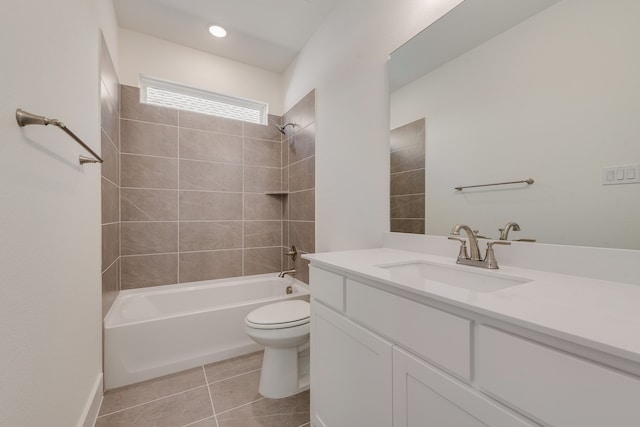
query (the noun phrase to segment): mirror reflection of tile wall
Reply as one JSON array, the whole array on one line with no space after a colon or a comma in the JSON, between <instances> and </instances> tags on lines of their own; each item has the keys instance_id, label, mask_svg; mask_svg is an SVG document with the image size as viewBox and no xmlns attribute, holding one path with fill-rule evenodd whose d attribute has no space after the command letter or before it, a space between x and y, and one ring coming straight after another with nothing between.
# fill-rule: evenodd
<instances>
[{"instance_id":1,"label":"mirror reflection of tile wall","mask_svg":"<svg viewBox=\"0 0 640 427\"><path fill-rule=\"evenodd\" d=\"M390 232L398 232L420 234L425 234L425 119L423 118L391 130L390 139Z\"/></svg>"}]
</instances>

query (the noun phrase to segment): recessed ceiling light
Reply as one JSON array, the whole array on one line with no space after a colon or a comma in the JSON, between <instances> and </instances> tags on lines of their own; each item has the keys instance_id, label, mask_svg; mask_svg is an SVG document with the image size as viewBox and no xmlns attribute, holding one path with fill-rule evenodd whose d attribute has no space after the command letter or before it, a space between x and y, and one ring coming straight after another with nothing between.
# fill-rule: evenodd
<instances>
[{"instance_id":1,"label":"recessed ceiling light","mask_svg":"<svg viewBox=\"0 0 640 427\"><path fill-rule=\"evenodd\" d=\"M227 33L225 29L221 27L216 25L213 25L209 27L209 31L213 36L221 38L221 37L225 37Z\"/></svg>"}]
</instances>

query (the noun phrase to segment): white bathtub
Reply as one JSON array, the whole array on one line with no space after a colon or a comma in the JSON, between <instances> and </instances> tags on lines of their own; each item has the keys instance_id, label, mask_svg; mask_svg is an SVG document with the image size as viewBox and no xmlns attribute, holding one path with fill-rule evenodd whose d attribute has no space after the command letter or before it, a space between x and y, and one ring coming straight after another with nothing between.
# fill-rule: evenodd
<instances>
[{"instance_id":1,"label":"white bathtub","mask_svg":"<svg viewBox=\"0 0 640 427\"><path fill-rule=\"evenodd\" d=\"M262 305L288 299L309 299L308 285L290 277L280 278L273 274L235 278L197 282L121 291L106 316L104 323L104 380L106 389L111 389L209 363L260 350L260 346L247 337L244 331L244 319L249 312ZM292 286L293 294L286 295L286 286Z\"/></svg>"}]
</instances>

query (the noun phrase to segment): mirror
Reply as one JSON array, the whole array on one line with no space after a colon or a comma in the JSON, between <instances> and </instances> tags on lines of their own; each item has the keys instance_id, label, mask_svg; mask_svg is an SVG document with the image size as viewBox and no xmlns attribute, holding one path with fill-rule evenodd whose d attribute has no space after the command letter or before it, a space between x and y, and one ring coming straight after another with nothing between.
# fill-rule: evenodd
<instances>
[{"instance_id":1,"label":"mirror","mask_svg":"<svg viewBox=\"0 0 640 427\"><path fill-rule=\"evenodd\" d=\"M484 236L497 239L506 222L515 221L522 230L509 232L508 240L531 239L544 243L635 249L640 249L640 118L640 25L640 2L625 0L606 2L519 0L466 0L393 53L389 65L390 87L390 120L391 130L424 119L426 144L424 168L425 232L431 235L448 235L455 223L467 224ZM531 179L535 181L530 185L525 183L454 190L458 187Z\"/></svg>"}]
</instances>

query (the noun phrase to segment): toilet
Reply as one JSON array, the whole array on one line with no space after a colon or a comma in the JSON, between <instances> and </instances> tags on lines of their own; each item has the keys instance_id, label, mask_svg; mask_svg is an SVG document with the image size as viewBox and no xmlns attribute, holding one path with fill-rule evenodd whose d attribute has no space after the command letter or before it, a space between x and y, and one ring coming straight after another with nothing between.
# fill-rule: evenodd
<instances>
[{"instance_id":1,"label":"toilet","mask_svg":"<svg viewBox=\"0 0 640 427\"><path fill-rule=\"evenodd\" d=\"M245 330L248 336L265 347L258 393L268 398L281 398L290 396L309 389L309 362L310 306L308 302L301 300L289 300L264 306L256 309L249 313L245 320Z\"/></svg>"}]
</instances>

